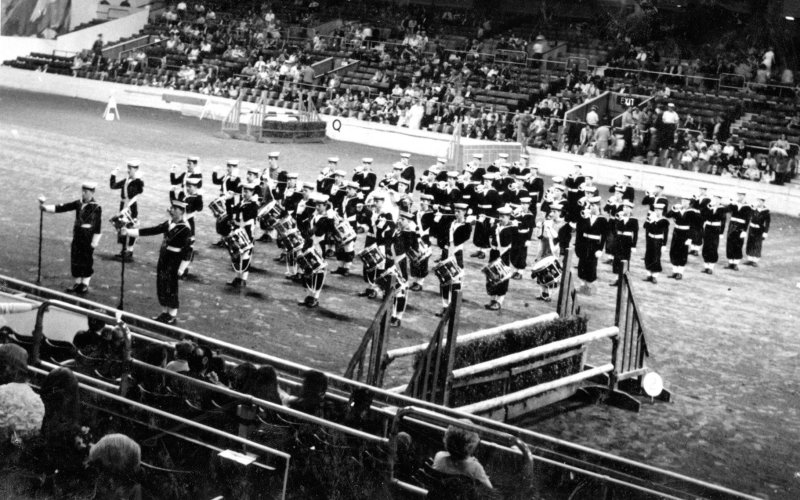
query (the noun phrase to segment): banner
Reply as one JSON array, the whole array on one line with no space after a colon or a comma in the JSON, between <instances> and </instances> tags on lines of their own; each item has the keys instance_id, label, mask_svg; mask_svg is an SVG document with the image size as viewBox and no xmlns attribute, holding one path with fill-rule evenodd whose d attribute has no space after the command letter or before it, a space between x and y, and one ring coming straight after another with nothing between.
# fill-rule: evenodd
<instances>
[{"instance_id":1,"label":"banner","mask_svg":"<svg viewBox=\"0 0 800 500\"><path fill-rule=\"evenodd\" d=\"M34 36L48 39L52 39L61 34L66 33L69 29L70 22L71 0L0 0L0 36Z\"/></svg>"}]
</instances>

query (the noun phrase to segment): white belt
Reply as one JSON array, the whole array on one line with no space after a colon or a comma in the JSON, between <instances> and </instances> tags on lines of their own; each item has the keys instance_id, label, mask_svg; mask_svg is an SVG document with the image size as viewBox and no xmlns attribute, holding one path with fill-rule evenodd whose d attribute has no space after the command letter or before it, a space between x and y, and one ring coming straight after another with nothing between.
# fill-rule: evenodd
<instances>
[{"instance_id":1,"label":"white belt","mask_svg":"<svg viewBox=\"0 0 800 500\"><path fill-rule=\"evenodd\" d=\"M756 228L756 229L760 228L760 225L750 223L750 228Z\"/></svg>"},{"instance_id":2,"label":"white belt","mask_svg":"<svg viewBox=\"0 0 800 500\"><path fill-rule=\"evenodd\" d=\"M174 252L180 252L184 249L177 247L171 246L167 246L166 249L167 251Z\"/></svg>"},{"instance_id":3,"label":"white belt","mask_svg":"<svg viewBox=\"0 0 800 500\"><path fill-rule=\"evenodd\" d=\"M92 228L92 224L81 224L80 227L86 229Z\"/></svg>"},{"instance_id":4,"label":"white belt","mask_svg":"<svg viewBox=\"0 0 800 500\"><path fill-rule=\"evenodd\" d=\"M621 232L617 234L623 236L633 237L633 232Z\"/></svg>"},{"instance_id":5,"label":"white belt","mask_svg":"<svg viewBox=\"0 0 800 500\"><path fill-rule=\"evenodd\" d=\"M581 190L577 188L568 188L568 191L571 192L578 192Z\"/></svg>"},{"instance_id":6,"label":"white belt","mask_svg":"<svg viewBox=\"0 0 800 500\"><path fill-rule=\"evenodd\" d=\"M518 232L518 234L526 234L530 232L530 229L519 229Z\"/></svg>"},{"instance_id":7,"label":"white belt","mask_svg":"<svg viewBox=\"0 0 800 500\"><path fill-rule=\"evenodd\" d=\"M675 229L680 230L688 230L691 228L687 225L677 225L676 224Z\"/></svg>"},{"instance_id":8,"label":"white belt","mask_svg":"<svg viewBox=\"0 0 800 500\"><path fill-rule=\"evenodd\" d=\"M587 234L583 236L586 238L598 241L602 238L601 237L600 235Z\"/></svg>"},{"instance_id":9,"label":"white belt","mask_svg":"<svg viewBox=\"0 0 800 500\"><path fill-rule=\"evenodd\" d=\"M491 204L487 204L485 205L478 205L478 208L485 209L489 209L493 206Z\"/></svg>"},{"instance_id":10,"label":"white belt","mask_svg":"<svg viewBox=\"0 0 800 500\"><path fill-rule=\"evenodd\" d=\"M717 227L721 226L721 222L719 221L715 221L713 222L709 222L708 224L712 226L717 226Z\"/></svg>"},{"instance_id":11,"label":"white belt","mask_svg":"<svg viewBox=\"0 0 800 500\"><path fill-rule=\"evenodd\" d=\"M735 222L743 224L746 222L744 220L739 218L731 217L730 220L731 222Z\"/></svg>"},{"instance_id":12,"label":"white belt","mask_svg":"<svg viewBox=\"0 0 800 500\"><path fill-rule=\"evenodd\" d=\"M652 206L657 209L663 209L665 206L665 204L656 204Z\"/></svg>"},{"instance_id":13,"label":"white belt","mask_svg":"<svg viewBox=\"0 0 800 500\"><path fill-rule=\"evenodd\" d=\"M662 234L657 234L647 233L647 236L653 239L662 239L664 238Z\"/></svg>"}]
</instances>

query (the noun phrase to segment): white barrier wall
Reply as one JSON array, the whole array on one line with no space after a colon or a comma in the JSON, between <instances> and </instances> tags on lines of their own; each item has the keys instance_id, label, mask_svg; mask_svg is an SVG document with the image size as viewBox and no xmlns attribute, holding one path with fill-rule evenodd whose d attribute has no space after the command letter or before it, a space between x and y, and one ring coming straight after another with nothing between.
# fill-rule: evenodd
<instances>
[{"instance_id":1,"label":"white barrier wall","mask_svg":"<svg viewBox=\"0 0 800 500\"><path fill-rule=\"evenodd\" d=\"M700 186L706 186L711 194L719 194L725 198L734 197L738 189L747 191L751 200L758 196L766 197L770 211L796 216L800 211L800 186L796 183L779 186L711 175L535 149L529 149L532 163L545 175L568 175L576 164L582 164L585 172L593 174L599 184L612 185L625 174L631 175L634 187L638 190L650 190L657 183L664 184L666 194L671 196L695 194ZM114 96L119 106L129 105L175 111L198 116L205 110L206 116L218 120L224 118L234 101L230 99L203 96L195 93L134 86L16 69L0 65L0 86L103 102ZM319 115L328 124L327 135L331 139L362 144L427 156L446 156L451 138L450 134L440 134L361 121L354 118L345 118ZM246 102L242 106L241 123L246 123L255 104ZM485 142L487 147L509 144L463 139L461 145ZM284 108L268 107L268 111L273 111L280 114L293 112ZM124 108L121 112L124 120Z\"/></svg>"},{"instance_id":2,"label":"white barrier wall","mask_svg":"<svg viewBox=\"0 0 800 500\"><path fill-rule=\"evenodd\" d=\"M41 39L33 37L0 36L0 63L9 60L13 60L21 56L26 56L33 52L47 53L51 53L56 49L57 41L53 40Z\"/></svg>"},{"instance_id":3,"label":"white barrier wall","mask_svg":"<svg viewBox=\"0 0 800 500\"><path fill-rule=\"evenodd\" d=\"M707 187L710 195L719 194L723 199L734 198L737 192L741 190L748 192L748 200L753 201L758 197L765 197L770 211L796 216L800 211L800 185L793 183L780 186L764 183L667 168L602 159L544 150L528 148L532 163L539 168L540 173L551 176L566 176L572 173L576 164L582 165L584 173L593 175L597 184L612 185L621 180L623 175L630 175L634 188L638 191L651 190L655 184L664 184L664 193L671 197L697 194L700 187ZM600 193L605 199L611 193Z\"/></svg>"}]
</instances>

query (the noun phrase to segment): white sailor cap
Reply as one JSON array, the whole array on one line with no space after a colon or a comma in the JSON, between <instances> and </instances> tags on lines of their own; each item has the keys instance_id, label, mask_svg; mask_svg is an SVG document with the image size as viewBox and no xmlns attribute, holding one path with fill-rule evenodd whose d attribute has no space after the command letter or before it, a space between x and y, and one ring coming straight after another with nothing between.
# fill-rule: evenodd
<instances>
[{"instance_id":1,"label":"white sailor cap","mask_svg":"<svg viewBox=\"0 0 800 500\"><path fill-rule=\"evenodd\" d=\"M367 164L372 164L373 162L373 158L369 157L364 157L366 158L362 158L362 163Z\"/></svg>"},{"instance_id":2,"label":"white sailor cap","mask_svg":"<svg viewBox=\"0 0 800 500\"><path fill-rule=\"evenodd\" d=\"M234 167L239 165L239 160L237 159L230 159L227 161L227 165L230 166L234 166Z\"/></svg>"},{"instance_id":3,"label":"white sailor cap","mask_svg":"<svg viewBox=\"0 0 800 500\"><path fill-rule=\"evenodd\" d=\"M486 180L494 180L498 177L496 173L492 172L488 172L484 174L483 175L483 179Z\"/></svg>"},{"instance_id":4,"label":"white sailor cap","mask_svg":"<svg viewBox=\"0 0 800 500\"><path fill-rule=\"evenodd\" d=\"M330 157L326 160L330 163L338 163L339 161L339 157Z\"/></svg>"},{"instance_id":5,"label":"white sailor cap","mask_svg":"<svg viewBox=\"0 0 800 500\"><path fill-rule=\"evenodd\" d=\"M498 156L498 158L505 160L509 158L509 154L507 153L499 153Z\"/></svg>"},{"instance_id":6,"label":"white sailor cap","mask_svg":"<svg viewBox=\"0 0 800 500\"><path fill-rule=\"evenodd\" d=\"M315 190L315 186L313 183L309 182L303 182L302 185L302 189L304 189Z\"/></svg>"},{"instance_id":7,"label":"white sailor cap","mask_svg":"<svg viewBox=\"0 0 800 500\"><path fill-rule=\"evenodd\" d=\"M533 200L531 199L533 198L525 196L527 197L521 197L520 199L520 203L529 203Z\"/></svg>"},{"instance_id":8,"label":"white sailor cap","mask_svg":"<svg viewBox=\"0 0 800 500\"><path fill-rule=\"evenodd\" d=\"M328 195L321 193L315 192L310 194L308 199L315 203L325 203L328 201L329 197Z\"/></svg>"},{"instance_id":9,"label":"white sailor cap","mask_svg":"<svg viewBox=\"0 0 800 500\"><path fill-rule=\"evenodd\" d=\"M602 199L600 196L595 196L587 198L586 202L589 204L597 204L601 203Z\"/></svg>"},{"instance_id":10,"label":"white sailor cap","mask_svg":"<svg viewBox=\"0 0 800 500\"><path fill-rule=\"evenodd\" d=\"M127 161L127 167L134 168L139 168L140 164L140 160L136 159L132 159Z\"/></svg>"},{"instance_id":11,"label":"white sailor cap","mask_svg":"<svg viewBox=\"0 0 800 500\"><path fill-rule=\"evenodd\" d=\"M360 189L360 187L361 187L359 183L354 181L350 181L346 183L346 186L349 188Z\"/></svg>"},{"instance_id":12,"label":"white sailor cap","mask_svg":"<svg viewBox=\"0 0 800 500\"><path fill-rule=\"evenodd\" d=\"M455 203L454 202L453 207L455 210L466 210L468 209L468 205L465 203Z\"/></svg>"},{"instance_id":13,"label":"white sailor cap","mask_svg":"<svg viewBox=\"0 0 800 500\"><path fill-rule=\"evenodd\" d=\"M194 163L198 163L199 159L199 157L197 156L190 156L187 158L187 162Z\"/></svg>"},{"instance_id":14,"label":"white sailor cap","mask_svg":"<svg viewBox=\"0 0 800 500\"><path fill-rule=\"evenodd\" d=\"M474 155L473 153L472 158L479 160L482 160L483 158L483 154L479 153L475 154Z\"/></svg>"},{"instance_id":15,"label":"white sailor cap","mask_svg":"<svg viewBox=\"0 0 800 500\"><path fill-rule=\"evenodd\" d=\"M88 182L83 182L82 187L83 190L88 190L95 191L97 187L97 183L96 182L86 181Z\"/></svg>"},{"instance_id":16,"label":"white sailor cap","mask_svg":"<svg viewBox=\"0 0 800 500\"><path fill-rule=\"evenodd\" d=\"M406 158L406 159L410 158L411 154L409 153L402 153L400 154L401 158Z\"/></svg>"},{"instance_id":17,"label":"white sailor cap","mask_svg":"<svg viewBox=\"0 0 800 500\"><path fill-rule=\"evenodd\" d=\"M249 167L247 170L247 174L261 175L261 171L259 168L255 167Z\"/></svg>"},{"instance_id":18,"label":"white sailor cap","mask_svg":"<svg viewBox=\"0 0 800 500\"><path fill-rule=\"evenodd\" d=\"M259 184L255 182L252 182L248 183L242 183L241 185L242 189L245 189L250 191L254 191L258 185Z\"/></svg>"},{"instance_id":19,"label":"white sailor cap","mask_svg":"<svg viewBox=\"0 0 800 500\"><path fill-rule=\"evenodd\" d=\"M509 215L512 213L512 209L508 206L503 206L497 209L498 214L503 215Z\"/></svg>"},{"instance_id":20,"label":"white sailor cap","mask_svg":"<svg viewBox=\"0 0 800 500\"><path fill-rule=\"evenodd\" d=\"M276 151L275 151L268 153L268 158L276 158L276 159L280 157L280 152Z\"/></svg>"},{"instance_id":21,"label":"white sailor cap","mask_svg":"<svg viewBox=\"0 0 800 500\"><path fill-rule=\"evenodd\" d=\"M360 173L364 171L364 167L362 165L358 165L354 167L354 172L356 173Z\"/></svg>"},{"instance_id":22,"label":"white sailor cap","mask_svg":"<svg viewBox=\"0 0 800 500\"><path fill-rule=\"evenodd\" d=\"M292 173L288 173L287 176L288 179L297 179L298 177L298 173L296 172L290 172Z\"/></svg>"},{"instance_id":23,"label":"white sailor cap","mask_svg":"<svg viewBox=\"0 0 800 500\"><path fill-rule=\"evenodd\" d=\"M634 207L634 204L629 200L625 200L622 202L622 206L632 208Z\"/></svg>"},{"instance_id":24,"label":"white sailor cap","mask_svg":"<svg viewBox=\"0 0 800 500\"><path fill-rule=\"evenodd\" d=\"M444 164L447 163L447 159L442 157L439 157L436 159L438 163Z\"/></svg>"},{"instance_id":25,"label":"white sailor cap","mask_svg":"<svg viewBox=\"0 0 800 500\"><path fill-rule=\"evenodd\" d=\"M452 178L457 178L458 176L458 172L454 171L448 171L447 173L447 177Z\"/></svg>"},{"instance_id":26,"label":"white sailor cap","mask_svg":"<svg viewBox=\"0 0 800 500\"><path fill-rule=\"evenodd\" d=\"M334 177L335 176L339 176L343 177L346 176L346 171L344 170L338 169L333 172Z\"/></svg>"},{"instance_id":27,"label":"white sailor cap","mask_svg":"<svg viewBox=\"0 0 800 500\"><path fill-rule=\"evenodd\" d=\"M552 178L554 184L561 184L564 182L564 178L560 176L556 176Z\"/></svg>"},{"instance_id":28,"label":"white sailor cap","mask_svg":"<svg viewBox=\"0 0 800 500\"><path fill-rule=\"evenodd\" d=\"M173 207L180 208L185 211L187 206L186 202L177 199L173 199L171 202L171 206Z\"/></svg>"}]
</instances>

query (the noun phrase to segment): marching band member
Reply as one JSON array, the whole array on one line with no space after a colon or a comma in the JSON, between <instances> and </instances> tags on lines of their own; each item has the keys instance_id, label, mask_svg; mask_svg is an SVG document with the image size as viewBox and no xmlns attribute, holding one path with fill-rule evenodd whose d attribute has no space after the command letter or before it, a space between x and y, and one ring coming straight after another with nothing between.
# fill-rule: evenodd
<instances>
[{"instance_id":1,"label":"marching band member","mask_svg":"<svg viewBox=\"0 0 800 500\"><path fill-rule=\"evenodd\" d=\"M700 255L700 250L703 244L703 237L704 231L702 213L711 200L707 194L707 187L699 187L699 194L693 196L689 209L698 215L693 219L695 223L691 228L691 237L692 241L690 254L695 256Z\"/></svg>"},{"instance_id":2,"label":"marching band member","mask_svg":"<svg viewBox=\"0 0 800 500\"><path fill-rule=\"evenodd\" d=\"M526 177L523 186L524 188L532 199L532 203L531 207L533 208L544 199L544 181L538 174L538 168L534 167L530 167L530 171Z\"/></svg>"},{"instance_id":3,"label":"marching band member","mask_svg":"<svg viewBox=\"0 0 800 500\"><path fill-rule=\"evenodd\" d=\"M713 269L718 259L718 252L719 242L725 220L726 209L721 204L721 198L718 196L714 196L710 203L702 207L703 233L702 255L704 263L704 268L702 272L706 274L713 274Z\"/></svg>"},{"instance_id":4,"label":"marching band member","mask_svg":"<svg viewBox=\"0 0 800 500\"><path fill-rule=\"evenodd\" d=\"M313 193L309 196L308 203L314 206L314 212L308 223L309 225L308 235L304 249L314 248L320 258L325 255L325 242L328 235L334 231L332 216L329 213L328 196L321 193ZM317 268L304 267L302 277L303 283L309 293L303 300L298 301L298 305L314 308L318 306L320 293L324 285L327 266L323 264Z\"/></svg>"},{"instance_id":5,"label":"marching band member","mask_svg":"<svg viewBox=\"0 0 800 500\"><path fill-rule=\"evenodd\" d=\"M309 238L311 229L310 225L310 221L315 212L314 203L311 198L314 192L314 184L307 182L303 182L301 191L297 203L287 204L284 208L287 214L295 220L297 228L304 239ZM286 269L285 278L291 280L298 281L302 279L302 275L298 271L297 257L296 252L286 249Z\"/></svg>"},{"instance_id":6,"label":"marching band member","mask_svg":"<svg viewBox=\"0 0 800 500\"><path fill-rule=\"evenodd\" d=\"M749 224L746 251L747 260L745 264L758 268L758 263L761 257L763 240L767 239L771 221L770 211L765 207L765 198L757 198L757 204L752 210Z\"/></svg>"},{"instance_id":7,"label":"marching band member","mask_svg":"<svg viewBox=\"0 0 800 500\"><path fill-rule=\"evenodd\" d=\"M228 218L232 217L234 205L238 204L241 188L240 189L241 180L236 174L234 169L238 168L239 161L235 159L229 159L226 164L226 171L224 175L216 169L212 174L212 184L220 186L220 196L225 198L225 207ZM221 246L225 245L223 238L228 235L220 232L221 227L218 224L217 231L221 238L216 245Z\"/></svg>"},{"instance_id":8,"label":"marching band member","mask_svg":"<svg viewBox=\"0 0 800 500\"><path fill-rule=\"evenodd\" d=\"M128 176L124 179L117 181L118 169L112 171L110 179L110 189L115 190L120 190L120 214L127 212L133 222L128 223L127 227L132 228L138 226L138 197L143 193L144 185L139 173L139 168L140 164L138 160L131 160L127 162ZM131 262L133 259L133 254L136 238L132 236L127 237L127 251L121 250L119 254L115 255L115 259ZM120 235L118 238L118 242L124 249L126 240Z\"/></svg>"},{"instance_id":9,"label":"marching band member","mask_svg":"<svg viewBox=\"0 0 800 500\"><path fill-rule=\"evenodd\" d=\"M282 192L277 192L274 194L277 200L282 202L283 211L281 215L283 217L289 216L295 218L296 210L300 202L304 200L304 196L302 186L298 187L297 184L298 175L296 172L286 173L286 185ZM296 270L292 271L289 261L292 257L283 246L282 242L278 240L278 247L282 250L279 256L273 259L275 262L287 262L287 271L286 276L292 276L296 275Z\"/></svg>"},{"instance_id":10,"label":"marching band member","mask_svg":"<svg viewBox=\"0 0 800 500\"><path fill-rule=\"evenodd\" d=\"M433 198L430 194L422 194L420 197L420 208L414 215L416 228L419 234L418 247L422 244L430 248L431 244L431 237L435 235L435 229L437 225L434 220L436 214L431 210L431 202ZM409 271L411 283L409 287L411 291L420 291L423 289L424 281L429 271L429 257L425 257L417 262L411 262Z\"/></svg>"},{"instance_id":11,"label":"marching band member","mask_svg":"<svg viewBox=\"0 0 800 500\"><path fill-rule=\"evenodd\" d=\"M744 240L747 235L747 229L752 213L752 209L750 205L746 204L745 200L746 192L737 192L737 202L731 202L728 207L728 212L730 212L726 245L726 256L728 260L727 269L738 270L738 263L742 259L743 253Z\"/></svg>"},{"instance_id":12,"label":"marching band member","mask_svg":"<svg viewBox=\"0 0 800 500\"><path fill-rule=\"evenodd\" d=\"M583 283L580 291L587 294L592 294L592 284L597 280L597 265L598 259L602 253L602 249L605 245L608 221L599 215L599 205L602 199L597 196L586 200L587 207L583 209L577 224L577 232L581 237L582 243L579 248L576 236L576 254L579 260L578 267L578 277Z\"/></svg>"},{"instance_id":13,"label":"marching band member","mask_svg":"<svg viewBox=\"0 0 800 500\"><path fill-rule=\"evenodd\" d=\"M407 180L409 184L409 193L413 193L413 189L415 185L415 181L416 177L415 170L413 166L410 162L410 153L401 153L401 159L399 163L402 166L400 174L400 177Z\"/></svg>"},{"instance_id":14,"label":"marching band member","mask_svg":"<svg viewBox=\"0 0 800 500\"><path fill-rule=\"evenodd\" d=\"M655 185L654 190L646 192L642 202L643 205L648 205L650 211L657 210L661 212L662 216L666 216L669 205L669 199L662 194L664 187L663 185Z\"/></svg>"},{"instance_id":15,"label":"marching band member","mask_svg":"<svg viewBox=\"0 0 800 500\"><path fill-rule=\"evenodd\" d=\"M622 204L621 212L616 214L614 218L610 218L611 224L615 227L614 232L616 240L613 256L613 272L618 275L624 272L629 264L632 252L635 252L638 240L639 223L636 218L631 217L633 206L633 202L629 200L624 200ZM619 283L618 279L610 285L616 287Z\"/></svg>"},{"instance_id":16,"label":"marching band member","mask_svg":"<svg viewBox=\"0 0 800 500\"><path fill-rule=\"evenodd\" d=\"M365 199L375 188L377 183L377 177L375 173L371 171L373 160L373 158L366 157L362 159L362 164L355 168L355 172L352 179L353 181L358 183Z\"/></svg>"},{"instance_id":17,"label":"marching band member","mask_svg":"<svg viewBox=\"0 0 800 500\"><path fill-rule=\"evenodd\" d=\"M437 176L440 171L437 164L432 166L427 170L425 171L417 183L415 187L418 192L422 194L430 194L432 195L436 188L437 184Z\"/></svg>"},{"instance_id":18,"label":"marching band member","mask_svg":"<svg viewBox=\"0 0 800 500\"><path fill-rule=\"evenodd\" d=\"M462 192L457 185L458 177L458 173L455 171L448 171L446 174L446 185L444 189L444 199L446 204L450 206L462 199Z\"/></svg>"},{"instance_id":19,"label":"marching band member","mask_svg":"<svg viewBox=\"0 0 800 500\"><path fill-rule=\"evenodd\" d=\"M524 178L521 176L515 178L510 176L507 178L511 181L507 183L506 190L502 193L501 198L503 203L511 205L516 205L520 204L520 199L523 197L528 197L529 193L522 187Z\"/></svg>"},{"instance_id":20,"label":"marching band member","mask_svg":"<svg viewBox=\"0 0 800 500\"><path fill-rule=\"evenodd\" d=\"M569 242L571 238L571 227L564 222L562 204L556 204L551 206L551 210L546 214L540 225L539 238L540 242L539 251L536 258L537 262L547 257L554 256L559 259L564 256L569 249ZM551 288L548 286L540 285L540 294L535 299L547 302L551 301L550 294Z\"/></svg>"},{"instance_id":21,"label":"marching band member","mask_svg":"<svg viewBox=\"0 0 800 500\"><path fill-rule=\"evenodd\" d=\"M231 256L232 264L235 275L234 279L226 285L237 289L246 288L253 251L254 229L258 213L259 201L256 192L258 185L254 183L246 183L242 185L242 198L238 206L234 208L239 222L239 229L244 228L248 241L249 249L237 252L232 251Z\"/></svg>"},{"instance_id":22,"label":"marching band member","mask_svg":"<svg viewBox=\"0 0 800 500\"><path fill-rule=\"evenodd\" d=\"M170 195L170 201L177 199L181 199L186 205L184 219L188 224L191 230L191 236L185 249L184 255L179 267L178 276L182 279L188 275L189 265L193 259L196 228L195 215L203 209L203 201L202 197L198 192L200 181L197 177L192 177L185 180L185 194L176 195L171 190Z\"/></svg>"},{"instance_id":23,"label":"marching band member","mask_svg":"<svg viewBox=\"0 0 800 500\"><path fill-rule=\"evenodd\" d=\"M480 164L483 162L483 154L478 153L472 155L472 161L468 165L468 170L471 175L470 180L480 182L483 180L483 176L487 173L486 169Z\"/></svg>"},{"instance_id":24,"label":"marching band member","mask_svg":"<svg viewBox=\"0 0 800 500\"><path fill-rule=\"evenodd\" d=\"M241 184L250 184L254 186L253 195L260 200L263 194L262 188L260 184L261 174L261 170L255 167L249 167L246 172L246 176L244 182L241 182Z\"/></svg>"},{"instance_id":25,"label":"marching band member","mask_svg":"<svg viewBox=\"0 0 800 500\"><path fill-rule=\"evenodd\" d=\"M186 184L186 180L192 178L199 180L198 189L202 189L202 174L199 169L198 165L199 159L197 156L191 156L187 158L186 166L187 170L179 174L177 165L172 164L170 175L170 182L172 191L176 193L176 195L185 190Z\"/></svg>"},{"instance_id":26,"label":"marching band member","mask_svg":"<svg viewBox=\"0 0 800 500\"><path fill-rule=\"evenodd\" d=\"M120 231L121 235L126 237L149 236L160 234L164 235L157 264L156 275L156 284L158 301L162 309L162 313L152 319L171 325L176 323L179 306L179 289L178 270L191 237L191 229L184 219L186 203L177 199L173 199L169 211L170 219L155 226L140 229L123 227Z\"/></svg>"},{"instance_id":27,"label":"marching band member","mask_svg":"<svg viewBox=\"0 0 800 500\"><path fill-rule=\"evenodd\" d=\"M269 153L268 154L268 167L266 174L272 182L271 181L272 188L281 191L285 188L286 182L286 170L280 168L279 164L280 152L278 151L274 151Z\"/></svg>"},{"instance_id":28,"label":"marching band member","mask_svg":"<svg viewBox=\"0 0 800 500\"><path fill-rule=\"evenodd\" d=\"M329 157L327 166L322 168L316 182L316 191L323 194L329 195L330 189L334 182L333 174L338 167L339 157Z\"/></svg>"},{"instance_id":29,"label":"marching band member","mask_svg":"<svg viewBox=\"0 0 800 500\"><path fill-rule=\"evenodd\" d=\"M646 221L643 226L646 237L646 243L644 261L648 275L644 280L657 285L657 277L658 273L662 272L661 257L662 248L666 245L669 231L669 220L664 217L660 209L649 211Z\"/></svg>"},{"instance_id":30,"label":"marching band member","mask_svg":"<svg viewBox=\"0 0 800 500\"><path fill-rule=\"evenodd\" d=\"M615 187L612 195L607 201L603 209L606 216L609 221L614 221L623 210L623 189ZM608 262L612 262L616 251L616 225L611 222L608 226L608 233L606 237L605 253L608 254L609 258Z\"/></svg>"},{"instance_id":31,"label":"marching band member","mask_svg":"<svg viewBox=\"0 0 800 500\"><path fill-rule=\"evenodd\" d=\"M75 293L83 296L88 292L90 280L93 274L93 253L98 244L101 237L102 208L94 199L97 184L93 182L83 182L81 189L81 198L64 204L46 205L43 197L39 197L40 210L49 213L75 212L75 219L73 227L73 236L70 253L70 264L74 285L66 290L67 293Z\"/></svg>"},{"instance_id":32,"label":"marching band member","mask_svg":"<svg viewBox=\"0 0 800 500\"><path fill-rule=\"evenodd\" d=\"M491 249L489 255L489 262L490 264L498 260L505 266L510 267L511 265L509 249L510 250L516 235L517 230L511 223L511 208L504 206L497 209L498 217L496 224L492 227L491 240ZM487 310L500 310L509 287L509 279L503 279L497 282L491 282L487 276L486 290L491 299L489 303L484 306Z\"/></svg>"},{"instance_id":33,"label":"marching band member","mask_svg":"<svg viewBox=\"0 0 800 500\"><path fill-rule=\"evenodd\" d=\"M528 249L533 231L536 225L536 217L531 211L530 206L531 198L527 196L520 198L519 207L515 214L517 226L516 235L509 253L510 261L515 270L515 274L511 277L518 280L523 278L522 274L527 266L527 259Z\"/></svg>"},{"instance_id":34,"label":"marching band member","mask_svg":"<svg viewBox=\"0 0 800 500\"><path fill-rule=\"evenodd\" d=\"M404 211L398 220L396 234L389 246L387 258L387 269L394 266L402 279L407 283L409 276L409 264L408 251L419 249L419 238L416 225L412 219L414 215ZM395 327L400 327L407 303L407 285L399 286L394 298L393 310L389 325ZM389 282L384 285L389 286Z\"/></svg>"},{"instance_id":35,"label":"marching band member","mask_svg":"<svg viewBox=\"0 0 800 500\"><path fill-rule=\"evenodd\" d=\"M565 193L566 189L563 183L563 178L559 176L553 177L553 185L546 191L540 207L541 211L546 217L554 205L558 205L566 209L566 200Z\"/></svg>"},{"instance_id":36,"label":"marching band member","mask_svg":"<svg viewBox=\"0 0 800 500\"><path fill-rule=\"evenodd\" d=\"M362 220L362 225L367 233L364 245L365 249L375 244L384 256L386 256L386 248L391 242L395 227L394 218L390 211L385 210L384 205L385 195L383 191L377 190L372 193L372 209L364 209L364 216ZM378 294L376 283L377 276L385 269L382 265L372 269L368 269L365 262L363 269L363 278L367 285L366 290L357 295L361 297L376 298Z\"/></svg>"},{"instance_id":37,"label":"marching band member","mask_svg":"<svg viewBox=\"0 0 800 500\"><path fill-rule=\"evenodd\" d=\"M485 250L489 248L491 231L489 218L496 217L496 210L501 206L501 199L493 184L496 179L496 174L487 172L483 177L483 185L476 186L476 190L472 200L474 208L474 214L477 218L473 239L473 244L479 249L469 256L481 259L486 258Z\"/></svg>"},{"instance_id":38,"label":"marching band member","mask_svg":"<svg viewBox=\"0 0 800 500\"><path fill-rule=\"evenodd\" d=\"M443 247L442 260L444 260L451 256L453 256L459 269L463 272L464 268L463 257L463 246L470 238L472 230L470 224L465 220L468 205L464 203L455 203L453 207L455 215L447 217L440 217L437 222L440 226L437 233L442 236L439 243L440 247ZM461 290L461 278L448 285L440 285L440 294L442 302L442 310L435 316L440 317L444 315L449 306L453 291Z\"/></svg>"},{"instance_id":39,"label":"marching band member","mask_svg":"<svg viewBox=\"0 0 800 500\"><path fill-rule=\"evenodd\" d=\"M585 194L580 187L585 183L585 178L582 173L582 167L575 164L573 173L568 176L564 181L567 199L566 204L566 211L567 209L566 220L570 223L577 223L581 217L581 209L579 202Z\"/></svg>"},{"instance_id":40,"label":"marching band member","mask_svg":"<svg viewBox=\"0 0 800 500\"><path fill-rule=\"evenodd\" d=\"M399 188L397 187L403 171L404 167L402 163L398 162L393 165L393 168L391 172L387 172L382 180L378 183L378 187L388 191L395 191Z\"/></svg>"},{"instance_id":41,"label":"marching band member","mask_svg":"<svg viewBox=\"0 0 800 500\"><path fill-rule=\"evenodd\" d=\"M358 226L357 218L363 207L363 199L360 192L360 186L356 181L347 182L346 194L339 204L334 206L341 218L354 229ZM336 249L336 257L338 264L338 268L332 273L346 276L350 274L350 266L355 256L355 240Z\"/></svg>"},{"instance_id":42,"label":"marching band member","mask_svg":"<svg viewBox=\"0 0 800 500\"><path fill-rule=\"evenodd\" d=\"M618 191L621 193L621 197L623 200L627 200L634 204L635 200L635 191L631 183L631 175L623 175L622 180L617 182L615 185L610 187L609 192L614 193Z\"/></svg>"},{"instance_id":43,"label":"marching band member","mask_svg":"<svg viewBox=\"0 0 800 500\"><path fill-rule=\"evenodd\" d=\"M674 205L667 215L667 217L673 219L675 224L673 229L672 238L669 255L673 270L673 274L668 277L678 280L683 279L683 270L688 260L689 248L691 244L690 232L692 224L695 224L695 219L697 215L693 212L688 210L690 201L689 197L683 197L680 204Z\"/></svg>"}]
</instances>

